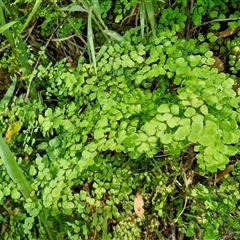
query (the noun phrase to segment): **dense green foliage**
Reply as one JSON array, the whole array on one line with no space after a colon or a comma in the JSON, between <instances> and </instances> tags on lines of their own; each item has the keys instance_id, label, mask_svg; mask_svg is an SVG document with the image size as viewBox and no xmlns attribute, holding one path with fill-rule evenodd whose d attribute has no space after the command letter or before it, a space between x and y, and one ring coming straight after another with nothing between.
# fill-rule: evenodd
<instances>
[{"instance_id":1,"label":"dense green foliage","mask_svg":"<svg viewBox=\"0 0 240 240\"><path fill-rule=\"evenodd\" d=\"M204 21L239 17L237 1L196 1L195 6L189 6L185 0L177 1L171 6L165 1L138 1L117 0L115 6L111 0L106 0L92 7L90 1L82 1L80 5L73 4L70 13L66 3L42 3L38 6L32 1L16 1L10 8L14 14L7 10L11 3L4 1L6 21L20 20L13 23L9 36L5 36L8 41L13 35L19 42L15 51L8 48L6 39L1 35L4 47L1 51L0 67L18 77L18 86L10 103L1 103L0 126L6 140L34 193L25 199L1 160L0 195L0 221L3 239L48 239L49 235L43 221L37 216L44 216L52 235L57 239L169 239L171 234L192 239L222 239L227 236L237 239L240 235L239 141L240 133L239 97L234 87L239 68L239 34L220 39L213 31L221 29L221 21L209 22L206 33ZM25 45L18 33L26 23L29 7L38 8L34 15L38 30L33 30L31 40ZM134 211L134 200L137 193L143 195L145 214L141 219ZM225 73L212 66L215 61L213 56L222 56L226 63ZM138 9L141 14L140 23L145 13L145 25L132 27L138 16L132 9ZM225 21L222 31L229 26L235 29L240 25L240 20ZM232 172L219 181L219 172L232 164ZM33 35L46 39L54 37L54 41L46 45ZM27 63L18 59L20 55L28 58ZM154 23L152 19L152 8L156 14ZM88 19L93 8L92 22ZM96 40L89 39L94 32ZM67 11L70 17L63 19ZM78 37L86 34L88 39ZM88 12L78 10L82 7ZM26 92L30 86L30 95ZM24 11L18 12L20 6ZM107 26L116 32L109 31Z\"/></svg>"}]
</instances>

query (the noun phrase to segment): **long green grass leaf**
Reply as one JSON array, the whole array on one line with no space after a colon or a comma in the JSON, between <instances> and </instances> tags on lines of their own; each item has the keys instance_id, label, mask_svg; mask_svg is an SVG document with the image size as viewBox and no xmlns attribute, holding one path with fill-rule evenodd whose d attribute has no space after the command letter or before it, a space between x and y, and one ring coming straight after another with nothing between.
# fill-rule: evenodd
<instances>
[{"instance_id":1,"label":"long green grass leaf","mask_svg":"<svg viewBox=\"0 0 240 240\"><path fill-rule=\"evenodd\" d=\"M113 39L119 41L123 41L124 39L124 37L114 31L110 30L104 30L104 33L111 37Z\"/></svg>"},{"instance_id":2,"label":"long green grass leaf","mask_svg":"<svg viewBox=\"0 0 240 240\"><path fill-rule=\"evenodd\" d=\"M17 81L17 77L14 77L11 85L8 89L6 93L0 103L4 105L5 106L7 106L9 102L13 95L16 85Z\"/></svg>"},{"instance_id":3,"label":"long green grass leaf","mask_svg":"<svg viewBox=\"0 0 240 240\"><path fill-rule=\"evenodd\" d=\"M102 46L98 52L96 56L96 61L98 62L102 56L106 51L108 48L110 44L110 42L109 41L105 41L104 45L102 45Z\"/></svg>"},{"instance_id":4,"label":"long green grass leaf","mask_svg":"<svg viewBox=\"0 0 240 240\"><path fill-rule=\"evenodd\" d=\"M25 45L20 35L20 33L15 37L15 41L14 43L13 36L10 31L9 28L14 25L17 21L13 21L9 23L7 23L6 25L2 7L2 1L0 0L0 33L4 33L7 38L7 39L10 44L13 51L17 50L18 52L17 54L22 68L25 70L24 75L30 75L31 72L30 67L28 61L27 51L26 50ZM35 5L34 6L34 11L36 11L36 3L40 1L36 1Z\"/></svg>"},{"instance_id":5,"label":"long green grass leaf","mask_svg":"<svg viewBox=\"0 0 240 240\"><path fill-rule=\"evenodd\" d=\"M9 28L5 29L4 32L3 32L7 39L9 43L13 50L14 48L14 43L12 35L9 29L10 27L9 25ZM2 6L3 4L1 0L0 1L0 26L3 27L5 26L6 28L6 22L4 16L4 14ZM11 27L13 25L12 23Z\"/></svg>"},{"instance_id":6,"label":"long green grass leaf","mask_svg":"<svg viewBox=\"0 0 240 240\"><path fill-rule=\"evenodd\" d=\"M92 7L90 7L88 15L88 20L87 33L88 43L88 47L90 52L91 57L94 67L96 74L97 74L96 60L95 53L93 37L92 24Z\"/></svg>"},{"instance_id":7,"label":"long green grass leaf","mask_svg":"<svg viewBox=\"0 0 240 240\"><path fill-rule=\"evenodd\" d=\"M23 68L23 72L25 77L30 75L31 73L31 68L30 68L28 55L25 44L20 35L16 37L15 42L16 47L18 51L19 56L19 60L22 68Z\"/></svg>"},{"instance_id":8,"label":"long green grass leaf","mask_svg":"<svg viewBox=\"0 0 240 240\"><path fill-rule=\"evenodd\" d=\"M99 28L103 33L107 40L108 40L108 38L106 34L105 35L104 30L106 30L108 29L101 17L101 13L100 8L98 2L99 1L96 1L92 0L92 5L93 3L92 7L89 2L90 1L83 1L84 8L86 9L89 14L91 6L92 8L92 12L91 17L92 19Z\"/></svg>"},{"instance_id":9,"label":"long green grass leaf","mask_svg":"<svg viewBox=\"0 0 240 240\"><path fill-rule=\"evenodd\" d=\"M145 0L145 4L146 10L148 17L151 27L153 34L154 36L155 34L155 18L154 13L152 0Z\"/></svg>"},{"instance_id":10,"label":"long green grass leaf","mask_svg":"<svg viewBox=\"0 0 240 240\"><path fill-rule=\"evenodd\" d=\"M95 53L93 37L92 22L93 20L99 28L101 30L108 42L110 42L110 38L120 41L122 41L123 37L113 31L109 30L108 29L101 17L101 12L98 0L92 0L91 2L89 1L81 1L81 2L83 6L80 6L76 4L72 4L68 6L63 8L59 8L58 10L63 11L76 12L74 11L87 12L88 14L88 25L87 29L88 35L87 33L88 45L88 50L90 61L92 61L93 65L94 65L95 71L97 74L97 69L96 65L97 59L99 59L100 58L102 54L100 54L106 50L102 50L106 47L103 46L100 51L98 55L98 58L96 58ZM72 27L77 31L74 27L73 25Z\"/></svg>"},{"instance_id":11,"label":"long green grass leaf","mask_svg":"<svg viewBox=\"0 0 240 240\"><path fill-rule=\"evenodd\" d=\"M80 6L78 5L74 5L76 4L72 5L69 5L69 6L58 9L59 10L63 11L76 12L86 12L86 10Z\"/></svg>"},{"instance_id":12,"label":"long green grass leaf","mask_svg":"<svg viewBox=\"0 0 240 240\"><path fill-rule=\"evenodd\" d=\"M0 134L0 155L8 173L12 180L17 184L18 188L23 195L25 199L30 198L35 202L38 202L38 197L37 199L36 195L31 195L32 191L32 189L30 185L14 157L8 146ZM43 224L48 234L50 240L54 239L53 238L49 229L48 225L44 216L44 212L39 214L39 218L40 220Z\"/></svg>"},{"instance_id":13,"label":"long green grass leaf","mask_svg":"<svg viewBox=\"0 0 240 240\"><path fill-rule=\"evenodd\" d=\"M98 0L92 0L92 3L95 10L98 15L101 16L101 12L100 7Z\"/></svg>"},{"instance_id":14,"label":"long green grass leaf","mask_svg":"<svg viewBox=\"0 0 240 240\"><path fill-rule=\"evenodd\" d=\"M144 38L145 22L146 13L145 8L145 4L144 0L141 0L140 3L140 18L141 34L142 38Z\"/></svg>"},{"instance_id":15,"label":"long green grass leaf","mask_svg":"<svg viewBox=\"0 0 240 240\"><path fill-rule=\"evenodd\" d=\"M14 21L10 22L0 27L0 34L2 34L3 33L16 23L18 21Z\"/></svg>"},{"instance_id":16,"label":"long green grass leaf","mask_svg":"<svg viewBox=\"0 0 240 240\"><path fill-rule=\"evenodd\" d=\"M31 187L15 159L8 146L5 142L1 135L0 138L0 155L5 166L9 175L11 178L17 185L20 191L23 195L26 198L30 198L30 195L32 191Z\"/></svg>"},{"instance_id":17,"label":"long green grass leaf","mask_svg":"<svg viewBox=\"0 0 240 240\"><path fill-rule=\"evenodd\" d=\"M25 29L28 25L37 11L42 1L43 0L36 0L33 8L28 17L26 21L21 29L19 35L22 31L26 30Z\"/></svg>"},{"instance_id":18,"label":"long green grass leaf","mask_svg":"<svg viewBox=\"0 0 240 240\"><path fill-rule=\"evenodd\" d=\"M108 234L107 235L108 224L107 217L108 219L107 214L108 216L108 210L105 209L104 214L103 220L102 233L102 240L110 240L110 238Z\"/></svg>"}]
</instances>

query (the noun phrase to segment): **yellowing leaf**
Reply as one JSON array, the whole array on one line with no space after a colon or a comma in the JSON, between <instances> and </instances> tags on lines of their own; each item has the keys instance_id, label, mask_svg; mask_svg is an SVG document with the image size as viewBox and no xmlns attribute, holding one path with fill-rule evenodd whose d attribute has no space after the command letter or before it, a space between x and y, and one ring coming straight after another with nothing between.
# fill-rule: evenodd
<instances>
[{"instance_id":1,"label":"yellowing leaf","mask_svg":"<svg viewBox=\"0 0 240 240\"><path fill-rule=\"evenodd\" d=\"M144 215L145 209L144 211L143 205L144 207L144 203L142 195L139 193L137 193L134 201L134 210L137 216L139 217L143 217Z\"/></svg>"},{"instance_id":2,"label":"yellowing leaf","mask_svg":"<svg viewBox=\"0 0 240 240\"><path fill-rule=\"evenodd\" d=\"M17 135L21 128L21 123L18 121L9 126L5 135L6 141L8 144L12 139L13 137Z\"/></svg>"}]
</instances>

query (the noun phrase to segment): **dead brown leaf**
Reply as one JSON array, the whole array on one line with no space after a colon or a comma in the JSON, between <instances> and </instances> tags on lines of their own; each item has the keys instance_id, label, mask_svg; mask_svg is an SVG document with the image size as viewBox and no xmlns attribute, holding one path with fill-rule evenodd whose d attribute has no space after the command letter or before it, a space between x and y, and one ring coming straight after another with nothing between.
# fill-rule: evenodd
<instances>
[{"instance_id":1,"label":"dead brown leaf","mask_svg":"<svg viewBox=\"0 0 240 240\"><path fill-rule=\"evenodd\" d=\"M231 164L227 166L224 170L219 172L219 174L218 172L214 181L209 181L208 185L209 184L210 185L214 185L220 181L227 175L230 173L235 166L235 164Z\"/></svg>"},{"instance_id":2,"label":"dead brown leaf","mask_svg":"<svg viewBox=\"0 0 240 240\"><path fill-rule=\"evenodd\" d=\"M82 188L82 190L87 191L85 192L90 192L90 187L89 183L86 182L86 184L85 182Z\"/></svg>"},{"instance_id":3,"label":"dead brown leaf","mask_svg":"<svg viewBox=\"0 0 240 240\"><path fill-rule=\"evenodd\" d=\"M232 29L233 28L228 28L225 30L219 33L218 37L220 38L224 38L232 35L235 34L240 31L240 27L239 27Z\"/></svg>"},{"instance_id":4,"label":"dead brown leaf","mask_svg":"<svg viewBox=\"0 0 240 240\"><path fill-rule=\"evenodd\" d=\"M237 93L238 96L238 91L240 87L240 78L238 75L236 79L237 81L237 83L233 86L233 90Z\"/></svg>"},{"instance_id":5,"label":"dead brown leaf","mask_svg":"<svg viewBox=\"0 0 240 240\"><path fill-rule=\"evenodd\" d=\"M214 64L212 66L213 68L217 68L218 70L218 72L220 72L224 71L225 67L224 68L224 64L222 60L216 56L211 57L215 60Z\"/></svg>"},{"instance_id":6,"label":"dead brown leaf","mask_svg":"<svg viewBox=\"0 0 240 240\"><path fill-rule=\"evenodd\" d=\"M143 206L144 208L144 203L143 196L139 193L137 193L134 201L134 210L137 216L142 218L144 215L145 210L144 210Z\"/></svg>"},{"instance_id":7,"label":"dead brown leaf","mask_svg":"<svg viewBox=\"0 0 240 240\"><path fill-rule=\"evenodd\" d=\"M186 184L187 186L191 185L193 181L194 175L195 172L193 170L189 170L187 174L187 180Z\"/></svg>"},{"instance_id":8,"label":"dead brown leaf","mask_svg":"<svg viewBox=\"0 0 240 240\"><path fill-rule=\"evenodd\" d=\"M231 164L229 165L222 171L218 173L216 179L215 178L215 183L216 183L222 180L226 175L230 173L235 166L235 164Z\"/></svg>"}]
</instances>

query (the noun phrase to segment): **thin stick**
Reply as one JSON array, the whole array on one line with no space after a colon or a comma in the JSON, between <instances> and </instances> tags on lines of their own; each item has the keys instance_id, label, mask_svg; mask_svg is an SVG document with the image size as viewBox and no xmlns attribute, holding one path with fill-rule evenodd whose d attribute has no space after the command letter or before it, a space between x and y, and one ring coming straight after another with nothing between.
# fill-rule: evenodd
<instances>
[{"instance_id":1,"label":"thin stick","mask_svg":"<svg viewBox=\"0 0 240 240\"><path fill-rule=\"evenodd\" d=\"M73 34L73 35L63 38L55 38L51 40L54 42L60 42L68 40L76 36L76 34Z\"/></svg>"},{"instance_id":2,"label":"thin stick","mask_svg":"<svg viewBox=\"0 0 240 240\"><path fill-rule=\"evenodd\" d=\"M223 22L232 21L236 21L240 20L240 17L236 18L232 18L220 19L216 19L209 21L203 23L191 29L191 31L192 31L200 27L211 23L218 22Z\"/></svg>"},{"instance_id":3,"label":"thin stick","mask_svg":"<svg viewBox=\"0 0 240 240\"><path fill-rule=\"evenodd\" d=\"M190 5L190 15L187 19L186 28L186 40L188 41L190 39L190 35L191 31L190 29L192 25L192 21L191 18L193 13L194 5L194 0L191 0Z\"/></svg>"},{"instance_id":4,"label":"thin stick","mask_svg":"<svg viewBox=\"0 0 240 240\"><path fill-rule=\"evenodd\" d=\"M188 200L188 197L185 197L185 200L184 205L182 210L175 220L175 223L177 219L178 221L178 218L182 215L186 208Z\"/></svg>"}]
</instances>

